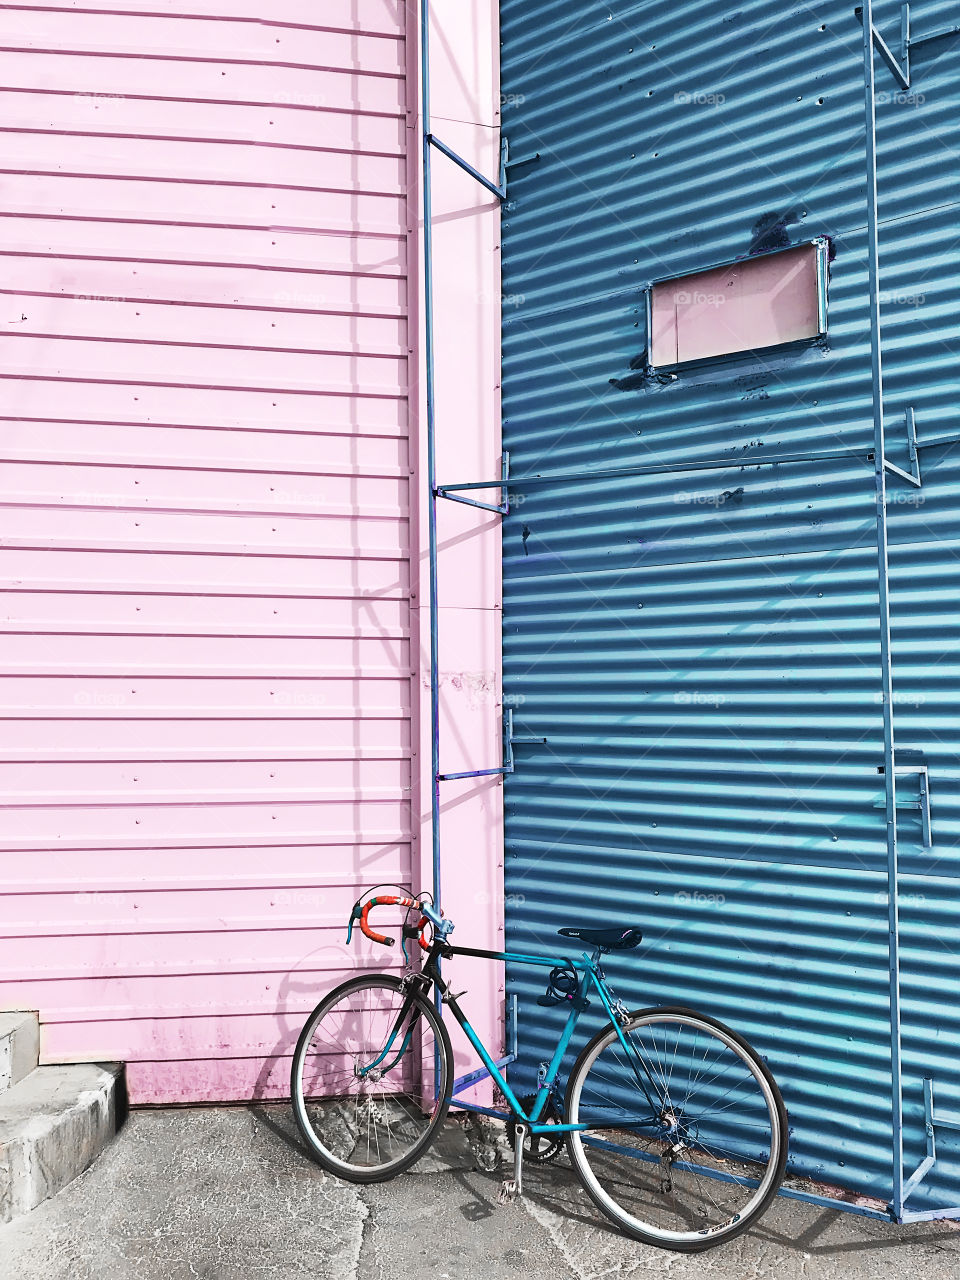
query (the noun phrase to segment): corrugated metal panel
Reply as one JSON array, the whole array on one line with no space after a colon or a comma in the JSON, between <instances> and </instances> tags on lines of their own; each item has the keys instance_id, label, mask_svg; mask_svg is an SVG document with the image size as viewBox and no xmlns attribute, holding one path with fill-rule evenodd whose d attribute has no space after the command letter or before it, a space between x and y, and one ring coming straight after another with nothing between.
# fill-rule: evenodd
<instances>
[{"instance_id":1,"label":"corrugated metal panel","mask_svg":"<svg viewBox=\"0 0 960 1280\"><path fill-rule=\"evenodd\" d=\"M636 961L611 960L610 970L630 1004L685 1001L735 1023L770 1057L791 1113L793 1167L826 1181L889 1197L891 1160L882 735L871 418L861 32L849 7L777 10L755 0L727 10L705 2L568 6L558 0L503 0L503 87L513 167L504 232L504 440L515 476L822 449L860 450L858 459L566 483L513 484L513 509L504 524L504 683L522 734L547 737L547 745L518 747L518 771L505 782L508 944L551 946L553 929L582 920L642 921L647 939ZM900 813L907 1171L923 1154L922 1077L932 1074L945 1098L960 1099L960 823L960 677L956 571L960 445L921 450L922 490L891 480L893 631L898 747L920 750L931 771L935 846L924 849L916 810ZM921 441L960 429L955 348L960 279L956 257L959 39L915 50L913 98L901 102L879 69L881 269L889 456L908 467L904 409L915 406ZM807 347L732 358L660 379L645 370L646 283L819 235L831 239L828 337ZM508 976L521 1001L519 1086L528 1092L553 1041L553 1015L536 1007L541 981L520 969ZM939 1165L910 1204L957 1203L960 1156L945 1134ZM955 6L931 1L911 6L915 34L949 25ZM899 5L877 5L880 29L899 32Z\"/></svg>"},{"instance_id":2,"label":"corrugated metal panel","mask_svg":"<svg viewBox=\"0 0 960 1280\"><path fill-rule=\"evenodd\" d=\"M341 926L360 883L410 878L411 694L404 6L393 0L314 4L284 0L264 19L261 4L124 0L121 6L26 5L5 12L0 101L5 136L3 181L4 485L0 578L5 592L0 700L8 727L0 754L0 883L6 893L0 1004L41 1010L45 1059L126 1059L134 1102L282 1095L291 1044L316 992L358 961L342 945Z\"/></svg>"}]
</instances>

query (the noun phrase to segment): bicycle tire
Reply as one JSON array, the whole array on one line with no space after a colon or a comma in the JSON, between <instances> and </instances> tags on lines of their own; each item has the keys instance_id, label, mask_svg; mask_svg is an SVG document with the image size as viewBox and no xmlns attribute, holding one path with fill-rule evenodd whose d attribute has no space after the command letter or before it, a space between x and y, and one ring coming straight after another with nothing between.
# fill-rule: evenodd
<instances>
[{"instance_id":1,"label":"bicycle tire","mask_svg":"<svg viewBox=\"0 0 960 1280\"><path fill-rule=\"evenodd\" d=\"M453 1071L453 1056L448 1032L432 1005L421 994L408 990L392 975L378 974L352 978L331 991L313 1010L302 1029L291 1063L291 1103L298 1128L311 1156L328 1172L347 1181L367 1184L389 1180L412 1166L428 1149L447 1114ZM394 1039L382 1074L366 1075L383 1051L385 1029L405 1009L400 1049ZM317 1051L311 1057L309 1050L322 1023L329 1038L321 1043L332 1052ZM371 1031L360 1030L360 1011L371 1013ZM439 1078L429 1063L439 1048ZM409 1135L408 1145L402 1150L398 1134ZM384 1147L397 1154L384 1159ZM336 1019L342 1015L338 1037ZM366 1137L366 1159L361 1153ZM422 1105L430 1107L420 1115Z\"/></svg>"},{"instance_id":2,"label":"bicycle tire","mask_svg":"<svg viewBox=\"0 0 960 1280\"><path fill-rule=\"evenodd\" d=\"M644 1059L644 1069L662 1120L673 1127L673 1138L649 1136L635 1117L650 1108L648 1092L642 1102L637 1068L624 1054L614 1027L606 1027L585 1046L570 1073L565 1098L565 1122L588 1124L592 1115L606 1138L575 1130L567 1133L568 1154L583 1187L599 1209L626 1234L649 1244L679 1252L699 1252L733 1239L749 1229L767 1209L781 1186L787 1158L788 1120L782 1097L768 1066L743 1037L715 1019L681 1007L632 1011L621 1029ZM700 1055L700 1036L704 1041L702 1063L707 1063L711 1043L726 1050L756 1086L758 1098L746 1098L744 1130L756 1130L732 1137L736 1117L728 1114L734 1104L723 1100L741 1091L736 1079L716 1100L725 1103L701 1117L686 1101L698 1090L706 1095L726 1086L722 1071L705 1077ZM667 1074L668 1031L664 1033L662 1050L657 1042L657 1026L686 1028L695 1038L684 1046L676 1086L677 1049ZM667 1197L673 1198L675 1216L687 1223L681 1230L662 1225ZM689 1159L666 1154L674 1140L688 1144ZM626 1098L634 1121L616 1128L617 1108L624 1109ZM718 1202L726 1197L745 1200L733 1213ZM684 1068L687 1073L688 1096L677 1106ZM661 1215L659 1224L643 1217L655 1212L640 1205L656 1206ZM681 1206L675 1184L681 1178L686 1195ZM585 1090L592 1071L595 1082L585 1100ZM763 1113L769 1123L769 1142L764 1132Z\"/></svg>"}]
</instances>

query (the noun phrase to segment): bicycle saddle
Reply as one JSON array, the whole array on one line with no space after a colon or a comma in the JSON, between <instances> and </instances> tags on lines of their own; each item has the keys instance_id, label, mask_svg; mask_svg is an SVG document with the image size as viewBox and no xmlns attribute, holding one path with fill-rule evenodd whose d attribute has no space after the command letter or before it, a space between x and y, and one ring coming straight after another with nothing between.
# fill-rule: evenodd
<instances>
[{"instance_id":1,"label":"bicycle saddle","mask_svg":"<svg viewBox=\"0 0 960 1280\"><path fill-rule=\"evenodd\" d=\"M602 951L625 950L637 947L642 940L641 930L630 927L608 928L572 928L562 928L558 931L560 936L578 939L590 946L596 946Z\"/></svg>"}]
</instances>

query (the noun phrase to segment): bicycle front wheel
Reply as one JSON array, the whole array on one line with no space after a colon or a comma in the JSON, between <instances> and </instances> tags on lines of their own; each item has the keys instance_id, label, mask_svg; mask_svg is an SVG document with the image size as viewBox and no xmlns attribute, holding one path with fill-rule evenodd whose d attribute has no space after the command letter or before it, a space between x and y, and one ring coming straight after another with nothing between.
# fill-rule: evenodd
<instances>
[{"instance_id":1,"label":"bicycle front wheel","mask_svg":"<svg viewBox=\"0 0 960 1280\"><path fill-rule=\"evenodd\" d=\"M672 1008L633 1012L621 1029L623 1041L612 1026L598 1034L584 1049L573 1068L566 1091L566 1122L586 1126L567 1135L569 1155L584 1187L599 1208L626 1233L650 1244L685 1252L704 1250L740 1235L765 1211L781 1184L787 1155L787 1117L780 1093L768 1067L742 1037L715 1020L686 1009Z\"/></svg>"},{"instance_id":2,"label":"bicycle front wheel","mask_svg":"<svg viewBox=\"0 0 960 1280\"><path fill-rule=\"evenodd\" d=\"M448 1092L452 1079L452 1052L446 1029L429 1001L388 974L354 978L332 991L310 1015L300 1036L291 1067L291 1097L296 1121L312 1155L327 1171L352 1182L370 1183L388 1180L411 1166L427 1150L449 1106Z\"/></svg>"}]
</instances>

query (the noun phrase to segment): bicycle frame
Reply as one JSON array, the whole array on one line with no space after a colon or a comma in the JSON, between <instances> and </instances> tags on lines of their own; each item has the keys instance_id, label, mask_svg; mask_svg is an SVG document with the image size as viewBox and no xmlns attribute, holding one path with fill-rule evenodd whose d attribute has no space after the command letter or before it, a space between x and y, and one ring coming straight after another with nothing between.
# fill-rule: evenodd
<instances>
[{"instance_id":1,"label":"bicycle frame","mask_svg":"<svg viewBox=\"0 0 960 1280\"><path fill-rule=\"evenodd\" d=\"M435 985L444 1004L448 1005L483 1064L485 1071L472 1073L453 1086L449 1099L451 1106L507 1121L512 1120L525 1123L533 1134L547 1133L554 1134L606 1127L594 1121L590 1124L539 1123L580 1017L588 1004L588 992L595 991L628 1057L651 1109L650 1121L655 1122L658 1110L647 1088L645 1067L636 1049L625 1037L611 1001L599 964L599 955L591 957L585 953L578 960L568 957L550 957L484 950L441 943L433 947L420 976L424 981ZM500 1069L507 1061L496 1062L481 1041L441 975L437 960L458 956L509 962L534 967L554 968L559 964L567 965L579 975L578 986L554 1053L539 1086L535 1104L528 1115L506 1080ZM458 1099L457 1094L488 1077L494 1081L510 1105L509 1112ZM610 1128L622 1127L623 1121L610 1121Z\"/></svg>"}]
</instances>

